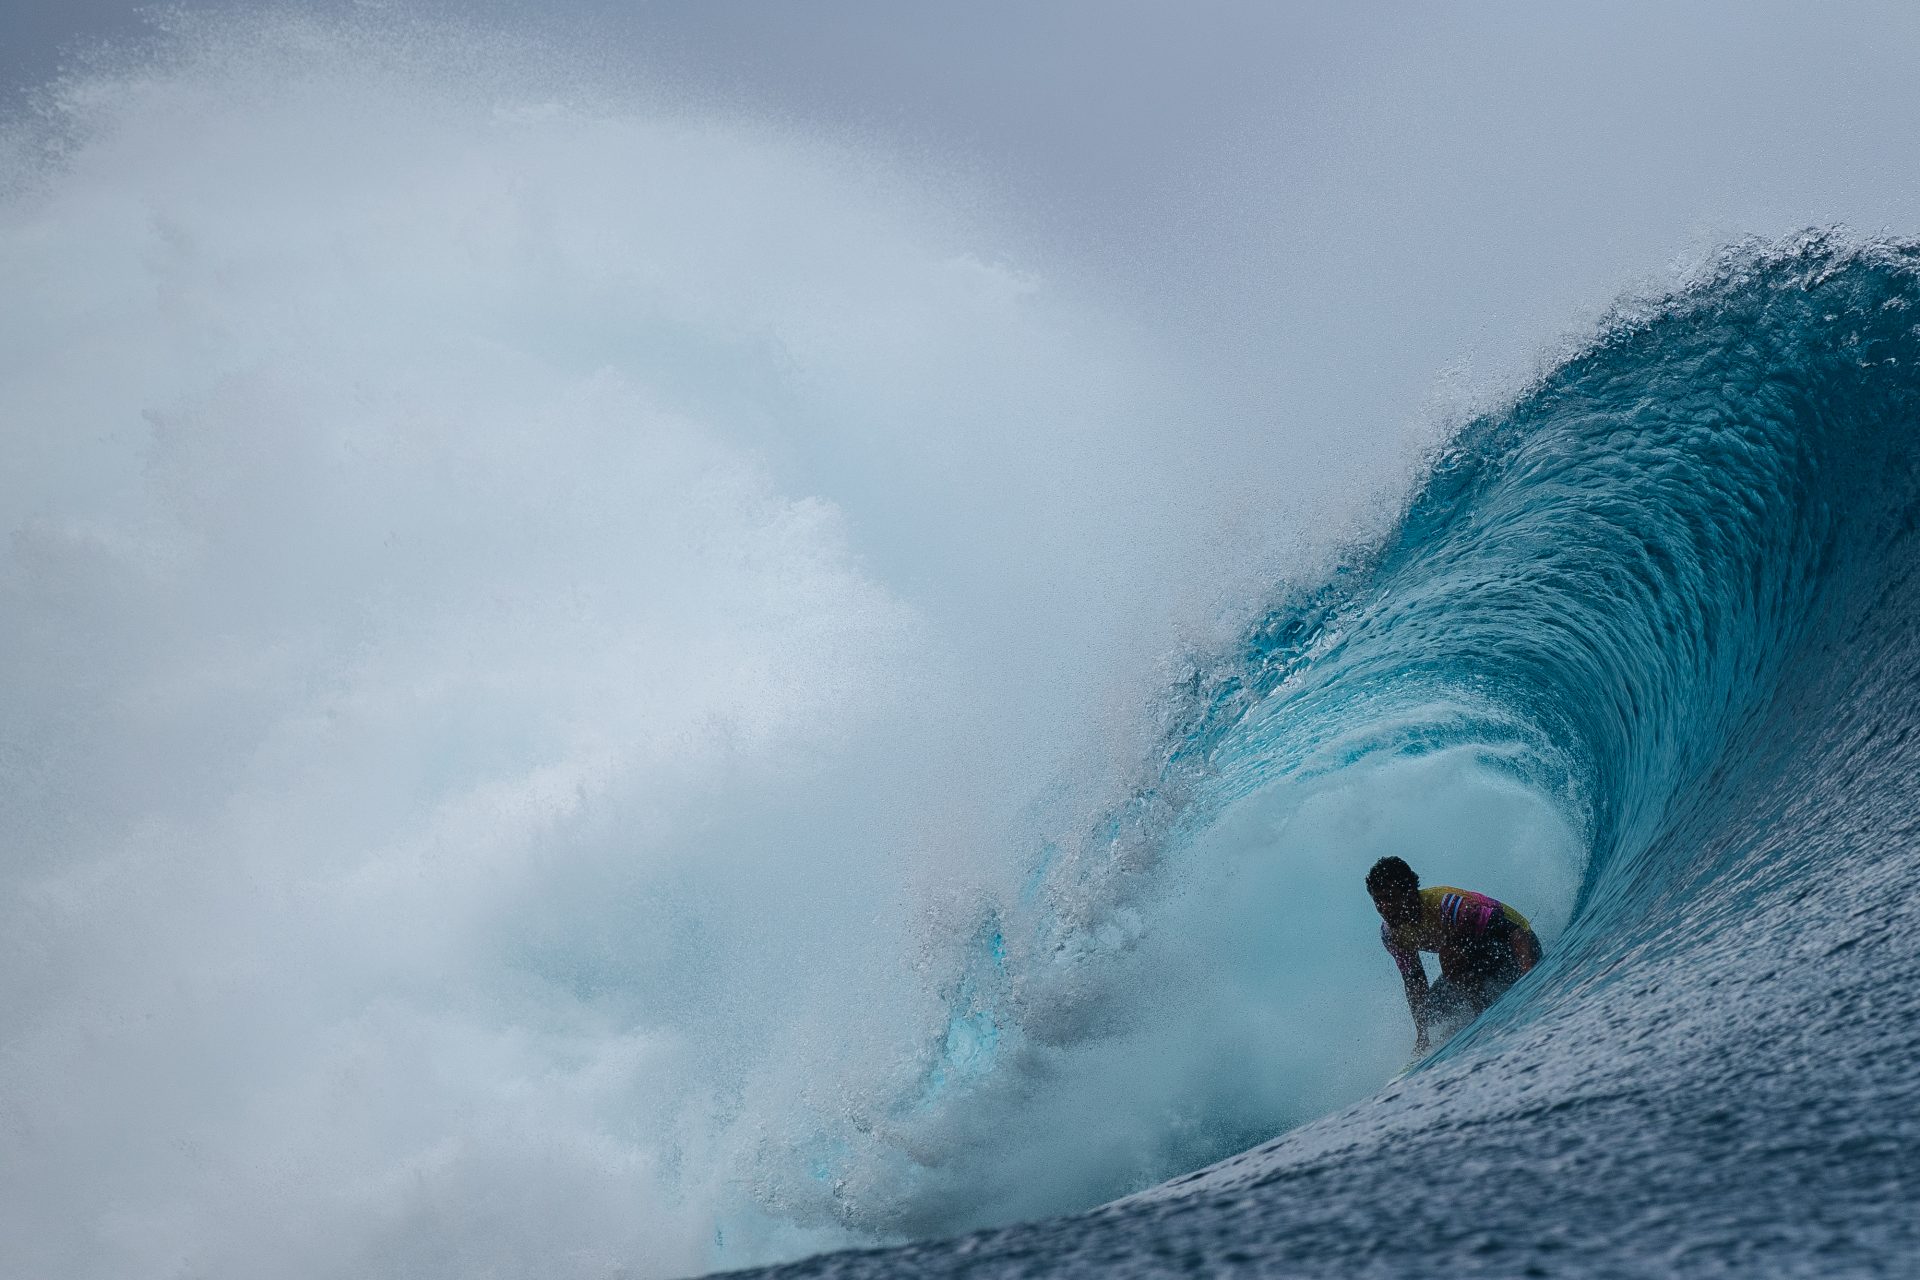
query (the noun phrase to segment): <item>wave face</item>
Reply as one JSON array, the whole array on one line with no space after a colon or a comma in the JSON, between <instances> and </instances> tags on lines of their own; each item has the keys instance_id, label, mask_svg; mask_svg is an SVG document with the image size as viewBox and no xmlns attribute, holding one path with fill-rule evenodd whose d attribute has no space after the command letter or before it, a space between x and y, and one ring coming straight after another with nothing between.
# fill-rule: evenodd
<instances>
[{"instance_id":1,"label":"wave face","mask_svg":"<svg viewBox=\"0 0 1920 1280\"><path fill-rule=\"evenodd\" d=\"M1920 250L1812 235L1787 245L1742 247L1688 289L1620 312L1596 339L1504 410L1470 422L1436 464L1395 537L1320 593L1271 612L1230 659L1196 680L1175 753L1193 762L1177 826L1194 827L1281 775L1352 768L1368 755L1470 749L1581 808L1592 852L1570 923L1538 972L1407 1080L1342 1113L1099 1213L885 1253L839 1255L775 1270L779 1276L1306 1274L1908 1274L1920 1257L1919 993L1919 831L1920 517Z\"/></svg>"}]
</instances>

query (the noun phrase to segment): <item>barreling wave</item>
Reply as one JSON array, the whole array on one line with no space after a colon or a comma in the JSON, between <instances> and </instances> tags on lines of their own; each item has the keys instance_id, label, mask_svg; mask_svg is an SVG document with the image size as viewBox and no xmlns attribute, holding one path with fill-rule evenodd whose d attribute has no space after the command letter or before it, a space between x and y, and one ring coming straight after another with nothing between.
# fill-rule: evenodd
<instances>
[{"instance_id":1,"label":"barreling wave","mask_svg":"<svg viewBox=\"0 0 1920 1280\"><path fill-rule=\"evenodd\" d=\"M1727 767L1743 723L1772 697L1784 670L1810 644L1827 642L1855 584L1874 577L1891 528L1915 502L1913 434L1920 397L1920 249L1824 233L1728 250L1700 280L1666 297L1620 308L1595 339L1503 410L1469 421L1438 459L1394 538L1336 586L1266 614L1238 655L1211 674L1172 754L1201 756L1225 795L1262 785L1277 774L1340 768L1371 752L1421 752L1461 742L1582 806L1593 853L1586 894L1618 891L1703 770Z\"/></svg>"},{"instance_id":2,"label":"barreling wave","mask_svg":"<svg viewBox=\"0 0 1920 1280\"><path fill-rule=\"evenodd\" d=\"M1787 682L1834 650L1911 526L1916 496L1912 434L1920 413L1920 250L1827 232L1731 249L1684 289L1618 309L1593 339L1504 407L1467 422L1437 458L1392 537L1264 613L1235 650L1194 665L1171 701L1159 772L1074 846L1044 849L1027 896L983 922L973 962L953 989L953 1017L916 1106L965 1084L981 1095L994 1075L1045 1077L1044 1055L1115 1035L1112 987L1140 978L1126 957L1221 815L1253 798L1390 761L1454 752L1553 799L1579 828L1589 853L1571 925L1543 971L1441 1057L1528 1016L1541 991L1613 970L1650 920L1682 933L1701 904L1683 888L1719 874L1672 840L1678 825L1698 826L1705 795L1740 789L1759 725ZM1164 1163L1220 1158L1259 1127L1255 1113L1157 1148ZM1277 1128L1302 1118L1279 1110L1266 1117Z\"/></svg>"}]
</instances>

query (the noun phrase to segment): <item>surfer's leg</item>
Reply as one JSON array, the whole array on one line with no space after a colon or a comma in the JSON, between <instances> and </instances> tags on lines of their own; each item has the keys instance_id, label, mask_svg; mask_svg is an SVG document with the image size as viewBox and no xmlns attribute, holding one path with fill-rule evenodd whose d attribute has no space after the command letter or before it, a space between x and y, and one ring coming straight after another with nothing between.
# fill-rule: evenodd
<instances>
[{"instance_id":1,"label":"surfer's leg","mask_svg":"<svg viewBox=\"0 0 1920 1280\"><path fill-rule=\"evenodd\" d=\"M1428 1000L1428 1008L1432 1017L1438 1021L1449 1021L1468 1011L1470 1003L1461 983L1456 975L1444 973L1431 984Z\"/></svg>"},{"instance_id":2,"label":"surfer's leg","mask_svg":"<svg viewBox=\"0 0 1920 1280\"><path fill-rule=\"evenodd\" d=\"M1475 988L1478 999L1476 1012L1482 1011L1505 994L1524 973L1524 969L1512 943L1499 943L1489 947L1476 974Z\"/></svg>"},{"instance_id":3,"label":"surfer's leg","mask_svg":"<svg viewBox=\"0 0 1920 1280\"><path fill-rule=\"evenodd\" d=\"M1454 997L1469 1016L1478 1016L1516 982L1522 971L1509 938L1485 938L1462 953L1454 969L1443 976L1442 981L1449 981Z\"/></svg>"}]
</instances>

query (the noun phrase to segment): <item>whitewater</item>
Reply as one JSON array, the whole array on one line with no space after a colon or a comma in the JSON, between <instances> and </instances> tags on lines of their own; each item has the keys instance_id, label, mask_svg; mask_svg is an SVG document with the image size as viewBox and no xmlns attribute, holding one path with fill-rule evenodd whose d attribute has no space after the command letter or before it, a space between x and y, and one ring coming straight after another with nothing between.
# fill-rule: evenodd
<instances>
[{"instance_id":1,"label":"whitewater","mask_svg":"<svg viewBox=\"0 0 1920 1280\"><path fill-rule=\"evenodd\" d=\"M1912 771L1920 250L1832 231L1730 248L1665 291L1634 298L1469 416L1358 440L1243 417L1152 332L1055 279L979 190L776 124L692 109L507 37L397 19L193 18L69 72L0 129L0 526L0 793L0 1270L27 1276L675 1276L774 1263L776 1275L1327 1274L1905 1274L1920 1260ZM1521 905L1549 944L1545 964L1479 1022L1399 1081L1412 1033L1359 878L1382 853ZM1284 436L1285 470L1248 466L1250 432Z\"/></svg>"}]
</instances>

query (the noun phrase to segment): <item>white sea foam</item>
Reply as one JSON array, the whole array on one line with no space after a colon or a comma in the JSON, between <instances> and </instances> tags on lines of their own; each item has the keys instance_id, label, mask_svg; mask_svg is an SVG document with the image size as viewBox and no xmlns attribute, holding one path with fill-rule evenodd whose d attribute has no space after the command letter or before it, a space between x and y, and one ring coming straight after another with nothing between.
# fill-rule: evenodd
<instances>
[{"instance_id":1,"label":"white sea foam","mask_svg":"<svg viewBox=\"0 0 1920 1280\"><path fill-rule=\"evenodd\" d=\"M1276 839L1330 876L1410 835L1425 779L1378 816L1361 801L1272 801L1297 834L1249 836L1140 920L1153 966L1124 969L1118 1034L1075 1032L1044 1070L875 1136L938 1056L952 989L983 911L1016 900L1040 838L1092 820L1149 760L1158 655L1231 624L1292 542L1283 478L1235 476L1179 425L1208 412L1128 329L1103 320L878 159L757 125L681 114L587 89L512 47L468 34L280 19L188 25L151 57L75 75L8 132L0 225L0 484L4 812L0 1269L14 1275L671 1275L848 1240L1073 1206L1164 1171L1172 1105L1245 1129L1364 1089L1401 1025L1357 898L1363 944L1328 958L1256 939L1298 896L1253 854ZM1501 857L1552 839L1535 802L1464 778L1456 833L1491 819ZM1374 992L1330 1051L1341 992Z\"/></svg>"}]
</instances>

